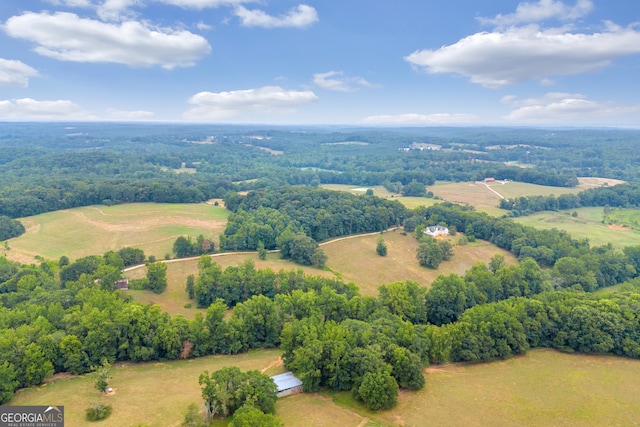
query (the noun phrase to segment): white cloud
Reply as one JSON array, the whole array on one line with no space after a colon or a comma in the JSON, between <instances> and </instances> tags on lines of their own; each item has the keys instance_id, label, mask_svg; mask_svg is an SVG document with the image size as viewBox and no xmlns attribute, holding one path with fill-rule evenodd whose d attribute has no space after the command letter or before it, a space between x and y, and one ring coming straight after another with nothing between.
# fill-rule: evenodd
<instances>
[{"instance_id":1,"label":"white cloud","mask_svg":"<svg viewBox=\"0 0 640 427\"><path fill-rule=\"evenodd\" d=\"M425 114L407 113L409 114L387 115L379 115L369 116L363 119L362 122L372 124L390 124L403 125L456 124L470 123L478 121L478 117L470 114L451 114L447 113Z\"/></svg>"},{"instance_id":2,"label":"white cloud","mask_svg":"<svg viewBox=\"0 0 640 427\"><path fill-rule=\"evenodd\" d=\"M117 120L129 121L144 120L152 119L155 115L155 113L147 111L142 110L132 111L121 110L115 109L108 109L107 111L109 118Z\"/></svg>"},{"instance_id":3,"label":"white cloud","mask_svg":"<svg viewBox=\"0 0 640 427\"><path fill-rule=\"evenodd\" d=\"M214 8L222 6L236 6L241 4L253 2L258 0L155 0L155 1L166 4L171 5L187 8L196 9L200 10L206 8Z\"/></svg>"},{"instance_id":4,"label":"white cloud","mask_svg":"<svg viewBox=\"0 0 640 427\"><path fill-rule=\"evenodd\" d=\"M612 119L629 115L633 115L632 119L638 124L637 115L640 111L640 104L632 105L627 105L611 102L600 102L589 100L584 94L578 94L551 92L539 98L520 99L513 95L504 97L501 102L515 108L504 118L508 121L518 123L563 124L579 123L586 124L603 123Z\"/></svg>"},{"instance_id":5,"label":"white cloud","mask_svg":"<svg viewBox=\"0 0 640 427\"><path fill-rule=\"evenodd\" d=\"M143 4L142 0L104 0L97 8L97 12L99 17L104 20L118 21L126 17L133 18L134 14L130 10L131 7Z\"/></svg>"},{"instance_id":6,"label":"white cloud","mask_svg":"<svg viewBox=\"0 0 640 427\"><path fill-rule=\"evenodd\" d=\"M313 83L317 86L326 89L335 91L348 92L356 90L360 87L372 87L373 85L361 77L346 77L342 71L330 71L325 73L318 73L313 75Z\"/></svg>"},{"instance_id":7,"label":"white cloud","mask_svg":"<svg viewBox=\"0 0 640 427\"><path fill-rule=\"evenodd\" d=\"M201 21L196 24L196 28L202 31L208 31L212 29L213 27Z\"/></svg>"},{"instance_id":8,"label":"white cloud","mask_svg":"<svg viewBox=\"0 0 640 427\"><path fill-rule=\"evenodd\" d=\"M561 1L553 0L539 0L537 3L525 2L518 4L515 13L503 15L499 14L493 18L477 18L481 23L487 25L494 25L498 27L503 27L525 23L541 22L545 20L554 19L564 21L572 21L587 15L593 8L593 4L591 0L578 0L574 6L568 6Z\"/></svg>"},{"instance_id":9,"label":"white cloud","mask_svg":"<svg viewBox=\"0 0 640 427\"><path fill-rule=\"evenodd\" d=\"M36 70L20 61L16 60L9 60L0 58L0 86L9 86L16 85L24 87L28 87L29 78L39 76L39 74Z\"/></svg>"},{"instance_id":10,"label":"white cloud","mask_svg":"<svg viewBox=\"0 0 640 427\"><path fill-rule=\"evenodd\" d=\"M289 10L287 14L277 17L272 16L261 10L249 10L243 6L239 6L234 10L235 15L239 17L243 26L250 27L276 28L289 27L306 27L318 21L318 16L316 11L313 7L302 4Z\"/></svg>"},{"instance_id":11,"label":"white cloud","mask_svg":"<svg viewBox=\"0 0 640 427\"><path fill-rule=\"evenodd\" d=\"M316 102L318 98L312 91L294 91L286 90L278 86L266 86L256 89L240 90L214 93L210 92L200 92L191 97L188 102L196 106L184 113L184 117L189 120L224 120L232 118L244 113L278 113L295 111L296 107Z\"/></svg>"},{"instance_id":12,"label":"white cloud","mask_svg":"<svg viewBox=\"0 0 640 427\"><path fill-rule=\"evenodd\" d=\"M101 63L119 63L134 67L143 67L160 66L167 69L171 69L177 66L191 66L204 55L210 52L211 48L205 38L187 31L168 28L151 27L148 23L129 21L117 24L111 24L79 17L75 14L62 12L51 14L46 12L36 13L28 12L21 15L9 18L3 27L9 36L30 40L38 45L33 49L41 55L65 61Z\"/></svg>"},{"instance_id":13,"label":"white cloud","mask_svg":"<svg viewBox=\"0 0 640 427\"><path fill-rule=\"evenodd\" d=\"M46 0L50 3L56 6L78 7L89 8L87 7L92 7L92 3L91 0Z\"/></svg>"},{"instance_id":14,"label":"white cloud","mask_svg":"<svg viewBox=\"0 0 640 427\"><path fill-rule=\"evenodd\" d=\"M404 58L410 63L418 67L423 67L428 73L455 73L469 77L472 82L481 84L487 87L499 87L540 78L544 83L549 75L571 75L593 71L609 65L611 61L619 57L640 53L640 33L632 27L624 28L608 25L607 31L591 34L562 32L557 29L542 30L534 25L524 27L512 27L504 31L482 32L463 38L456 43L436 50L423 50L415 52Z\"/></svg>"},{"instance_id":15,"label":"white cloud","mask_svg":"<svg viewBox=\"0 0 640 427\"><path fill-rule=\"evenodd\" d=\"M0 120L65 120L72 119L77 120L96 119L76 104L67 100L45 101L40 101L29 98L9 100L0 100Z\"/></svg>"}]
</instances>

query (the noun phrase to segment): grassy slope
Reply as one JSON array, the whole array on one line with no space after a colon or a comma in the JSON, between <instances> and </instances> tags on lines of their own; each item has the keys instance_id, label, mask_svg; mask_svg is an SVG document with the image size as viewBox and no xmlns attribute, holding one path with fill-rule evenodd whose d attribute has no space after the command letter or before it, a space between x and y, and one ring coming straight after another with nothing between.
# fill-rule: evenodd
<instances>
[{"instance_id":1,"label":"grassy slope","mask_svg":"<svg viewBox=\"0 0 640 427\"><path fill-rule=\"evenodd\" d=\"M640 416L640 361L615 357L565 354L550 350L535 350L522 357L485 364L455 364L431 367L426 372L427 387L417 392L400 393L398 406L389 411L371 412L352 400L350 392L331 394L303 394L280 399L277 403L276 414L282 418L286 426L322 426L337 425L349 427L373 425L440 426L445 425L478 426L482 425L503 426L521 425L536 426L571 426L634 425ZM233 364L244 370L253 369L263 370L270 375L281 372L277 350L262 350L232 357L207 357L194 360L159 363L117 365L113 370L114 395L102 398L113 406L113 415L99 425L125 427L147 422L150 426L178 426L188 403L201 403L197 377L205 370L211 371ZM101 396L93 387L93 379L89 376L56 380L46 386L20 391L10 405L64 405L69 425L78 426L93 425L83 420L84 408Z\"/></svg>"},{"instance_id":2,"label":"grassy slope","mask_svg":"<svg viewBox=\"0 0 640 427\"><path fill-rule=\"evenodd\" d=\"M379 285L401 280L413 280L425 286L429 285L439 274L448 274L453 273L462 274L477 262L488 262L494 254L502 254L508 262L515 262L515 258L512 254L486 242L480 241L464 246L454 246L454 255L451 260L443 262L437 270L428 269L420 266L416 258L418 244L415 238L410 234L403 235L399 230L382 234L388 249L388 254L385 258L376 254L376 245L379 234L371 235L337 241L323 246L324 250L328 257L327 266L339 273L343 280L355 282L359 287L362 295L377 295ZM450 237L452 243L457 242L457 237Z\"/></svg>"},{"instance_id":3,"label":"grassy slope","mask_svg":"<svg viewBox=\"0 0 640 427\"><path fill-rule=\"evenodd\" d=\"M588 238L592 246L604 245L610 242L615 246L619 248L638 245L640 241L640 230L626 229L621 229L617 227L612 227L607 224L602 223L603 215L603 208L597 207L575 209L578 214L577 218L570 215L574 210L555 212L542 212L527 216L513 219L518 223L531 226L538 228L548 229L555 228L569 232L573 238L580 239Z\"/></svg>"},{"instance_id":4,"label":"grassy slope","mask_svg":"<svg viewBox=\"0 0 640 427\"><path fill-rule=\"evenodd\" d=\"M112 370L113 379L109 382L116 392L112 396L102 396L94 387L94 380L90 375L61 379L40 387L35 387L19 392L9 404L14 405L65 405L65 415L68 426L98 425L102 427L126 427L146 423L151 427L180 426L186 407L191 403L201 404L202 400L198 377L205 370L212 372L225 366L235 365L244 370L258 369L262 370L277 364L280 354L279 350L261 350L231 357L212 356L189 360L183 360L164 363L124 364L116 364ZM84 411L89 404L98 400L102 400L113 406L113 413L108 419L99 423L89 423L84 420ZM272 369L267 372L273 374L282 372Z\"/></svg>"},{"instance_id":5,"label":"grassy slope","mask_svg":"<svg viewBox=\"0 0 640 427\"><path fill-rule=\"evenodd\" d=\"M23 262L32 263L35 255L57 260L60 256L65 255L72 259L118 249L127 246L142 248L146 255L154 255L160 259L167 253L171 253L173 243L178 236L183 235L195 236L202 234L217 241L219 235L224 229L229 212L222 208L207 204L167 204L135 203L108 207L104 206L93 206L53 212L20 219L27 230L25 234L9 241L11 250L6 252L8 257Z\"/></svg>"}]
</instances>

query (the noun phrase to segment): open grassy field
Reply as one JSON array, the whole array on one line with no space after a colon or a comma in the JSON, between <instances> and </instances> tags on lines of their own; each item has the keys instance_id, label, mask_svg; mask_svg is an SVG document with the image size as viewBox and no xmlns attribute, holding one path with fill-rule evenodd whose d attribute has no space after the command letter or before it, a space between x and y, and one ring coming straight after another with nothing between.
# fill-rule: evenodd
<instances>
[{"instance_id":1,"label":"open grassy field","mask_svg":"<svg viewBox=\"0 0 640 427\"><path fill-rule=\"evenodd\" d=\"M376 253L376 245L379 234L367 235L336 241L322 246L328 257L327 266L337 273L346 281L353 281L360 287L361 295L377 295L379 285L401 280L413 280L427 287L439 274L448 274L453 273L462 274L477 262L488 262L493 255L498 254L504 255L507 262L517 262L512 254L486 242L480 241L463 246L455 246L453 259L444 262L435 270L428 269L420 266L416 258L418 243L416 239L410 234L403 235L400 230L384 233L383 237L388 248L388 256L382 257ZM459 237L455 236L449 238L452 243L456 243Z\"/></svg>"},{"instance_id":2,"label":"open grassy field","mask_svg":"<svg viewBox=\"0 0 640 427\"><path fill-rule=\"evenodd\" d=\"M355 195L364 195L367 189L372 189L375 196L388 199L399 201L408 208L411 209L421 206L429 207L442 201L431 198L421 197L406 197L390 192L382 186L358 187L350 185L336 184L325 184L320 187L335 191L341 191L348 192Z\"/></svg>"},{"instance_id":3,"label":"open grassy field","mask_svg":"<svg viewBox=\"0 0 640 427\"><path fill-rule=\"evenodd\" d=\"M430 367L426 371L426 387L418 392L404 392L400 394L397 406L391 410L374 413L353 400L349 392L330 394L334 402L379 425L398 426L594 426L620 426L635 425L640 413L640 382L640 361L616 357L567 354L545 349L538 349L520 357L483 364L454 364ZM286 425L297 426L302 424L291 423Z\"/></svg>"},{"instance_id":4,"label":"open grassy field","mask_svg":"<svg viewBox=\"0 0 640 427\"><path fill-rule=\"evenodd\" d=\"M548 212L540 212L529 216L514 218L515 222L525 225L532 226L537 228L548 229L554 228L567 231L576 239L588 239L592 246L604 245L610 243L619 248L627 246L634 246L640 244L640 230L636 230L603 223L604 208L598 207L588 207L568 211ZM573 211L577 211L578 217L570 216ZM636 210L636 214L640 212Z\"/></svg>"},{"instance_id":5,"label":"open grassy field","mask_svg":"<svg viewBox=\"0 0 640 427\"><path fill-rule=\"evenodd\" d=\"M181 314L187 318L192 318L198 310L204 313L204 309L197 309L195 301L189 300L185 288L187 276L193 273L197 278L198 272L197 266L198 258L191 259L171 260L167 265L167 289L161 294L156 294L150 291L132 290L126 291L136 301L143 303L156 304L172 315ZM259 260L257 253L252 253L215 254L213 260L223 268L230 266L236 266L243 263L247 259L253 260L257 269L270 268L276 272L283 270L287 271L301 269L307 274L328 277L336 277L332 272L312 267L298 265L288 260L281 259L279 253L269 253L266 260ZM143 278L146 274L146 267L142 267L126 272L125 276L130 279ZM192 308L186 308L185 304L192 304Z\"/></svg>"},{"instance_id":6,"label":"open grassy field","mask_svg":"<svg viewBox=\"0 0 640 427\"><path fill-rule=\"evenodd\" d=\"M368 426L509 426L517 425L536 426L618 426L635 425L640 416L640 361L616 357L567 354L541 349L513 359L483 364L454 364L430 367L425 371L426 387L418 392L401 392L397 407L387 411L372 412L353 400L350 392L302 394L280 399L276 406L276 413L287 427L320 426L338 425L347 427ZM197 377L205 370L212 371L232 364L243 370L257 369L271 375L282 372L279 350L261 350L231 357L221 356L157 363L115 365L111 384L115 391L114 395L102 397L93 387L93 379L89 376L59 379L46 385L23 390L9 403L13 405L64 405L68 424L74 426L93 425L83 420L84 409L92 402L101 398L114 407L110 418L95 425L125 427L145 423L151 426L179 426L187 404L202 402Z\"/></svg>"},{"instance_id":7,"label":"open grassy field","mask_svg":"<svg viewBox=\"0 0 640 427\"><path fill-rule=\"evenodd\" d=\"M187 406L191 403L201 404L202 400L198 377L205 369L211 372L226 366L236 366L243 370L262 370L271 375L283 372L279 360L280 350L262 350L234 356L212 356L195 359L175 361L165 363L117 364L113 366L110 386L114 388L115 394L108 396L104 396L94 388L94 379L89 375L60 379L39 387L34 387L18 392L10 404L15 405L58 405L65 406L66 426L77 426L98 425L102 427L127 427L145 423L152 427L180 426ZM97 400L102 400L113 406L113 412L109 418L98 423L85 422L84 412L88 405Z\"/></svg>"},{"instance_id":8,"label":"open grassy field","mask_svg":"<svg viewBox=\"0 0 640 427\"><path fill-rule=\"evenodd\" d=\"M52 212L20 219L26 229L25 235L9 240L10 250L6 252L8 258L27 263L33 262L36 255L56 260L64 254L73 260L83 256L98 254L128 246L144 249L146 255L155 255L159 260L167 253L171 253L173 243L179 235L190 235L194 237L200 234L218 241L218 236L224 229L229 212L223 208L207 204L170 204L134 203L107 207L99 205Z\"/></svg>"}]
</instances>

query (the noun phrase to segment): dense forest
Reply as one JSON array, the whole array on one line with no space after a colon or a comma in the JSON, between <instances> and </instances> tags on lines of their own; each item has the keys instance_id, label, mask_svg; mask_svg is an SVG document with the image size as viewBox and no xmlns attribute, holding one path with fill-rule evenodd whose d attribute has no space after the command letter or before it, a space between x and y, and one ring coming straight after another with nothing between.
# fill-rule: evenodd
<instances>
[{"instance_id":1,"label":"dense forest","mask_svg":"<svg viewBox=\"0 0 640 427\"><path fill-rule=\"evenodd\" d=\"M389 184L405 186L413 181L427 185L440 181L474 181L489 177L556 186L572 186L577 184L576 176L604 176L632 181L640 180L639 158L634 147L640 138L640 132L632 130L580 130L417 128L382 130L351 128L336 129L316 127L307 129L205 126L74 123L44 123L40 124L0 123L0 215L17 218L55 210L99 203L112 204L131 202L195 202L222 196L229 191L241 191L280 185L316 185L335 183L367 186Z\"/></svg>"}]
</instances>

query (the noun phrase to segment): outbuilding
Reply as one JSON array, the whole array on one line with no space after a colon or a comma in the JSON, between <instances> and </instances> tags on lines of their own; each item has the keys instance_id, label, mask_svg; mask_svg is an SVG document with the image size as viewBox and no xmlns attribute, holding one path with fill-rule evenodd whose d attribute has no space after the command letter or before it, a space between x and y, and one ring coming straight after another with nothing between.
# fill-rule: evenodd
<instances>
[{"instance_id":1,"label":"outbuilding","mask_svg":"<svg viewBox=\"0 0 640 427\"><path fill-rule=\"evenodd\" d=\"M271 378L277 386L277 397L282 397L287 396L292 394L301 393L303 390L303 384L301 380L296 377L292 372L288 372L273 376Z\"/></svg>"}]
</instances>

